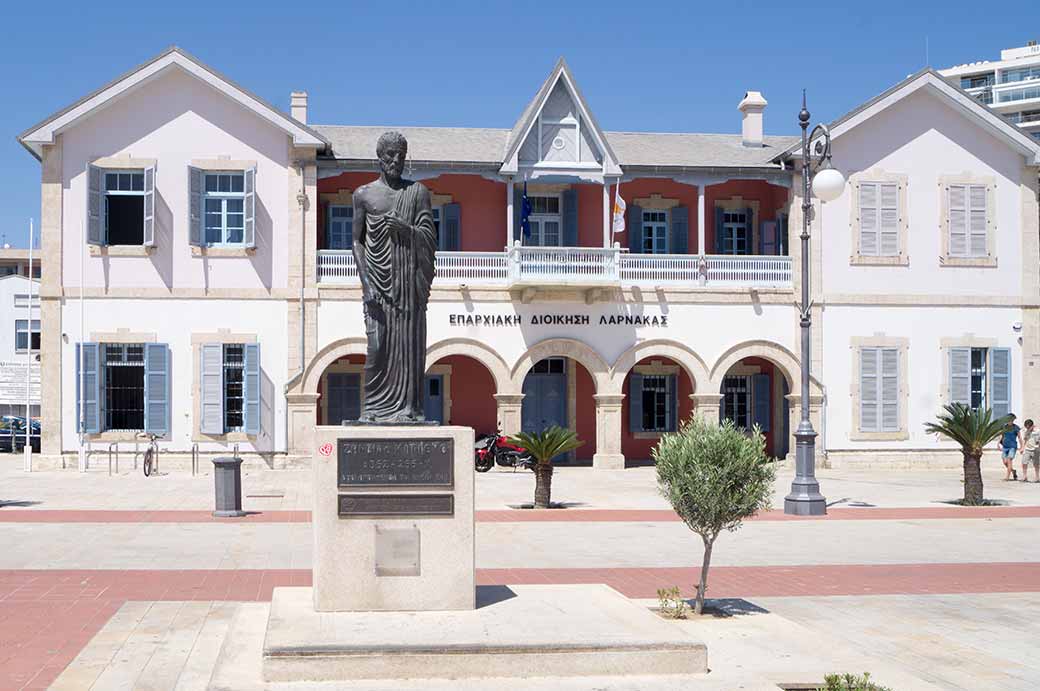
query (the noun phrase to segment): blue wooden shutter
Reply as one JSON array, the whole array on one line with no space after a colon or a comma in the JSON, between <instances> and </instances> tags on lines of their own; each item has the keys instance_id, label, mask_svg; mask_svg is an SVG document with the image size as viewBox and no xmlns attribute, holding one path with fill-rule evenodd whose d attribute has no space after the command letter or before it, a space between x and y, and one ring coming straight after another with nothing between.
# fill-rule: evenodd
<instances>
[{"instance_id":1,"label":"blue wooden shutter","mask_svg":"<svg viewBox=\"0 0 1040 691\"><path fill-rule=\"evenodd\" d=\"M750 206L745 209L746 234L747 238L746 253L750 255L755 253L755 244L754 231L755 227L753 210Z\"/></svg>"},{"instance_id":2,"label":"blue wooden shutter","mask_svg":"<svg viewBox=\"0 0 1040 691\"><path fill-rule=\"evenodd\" d=\"M339 425L345 420L357 420L361 413L361 375L354 373L330 373L326 379L327 393L326 424L333 425Z\"/></svg>"},{"instance_id":3,"label":"blue wooden shutter","mask_svg":"<svg viewBox=\"0 0 1040 691\"><path fill-rule=\"evenodd\" d=\"M102 183L103 174L100 168L88 164L86 170L86 202L87 236L86 240L88 244L99 245L104 244L101 218L103 198Z\"/></svg>"},{"instance_id":4,"label":"blue wooden shutter","mask_svg":"<svg viewBox=\"0 0 1040 691\"><path fill-rule=\"evenodd\" d=\"M513 206L513 242L522 241L522 229L521 225L523 198L523 188L519 185L514 185Z\"/></svg>"},{"instance_id":5,"label":"blue wooden shutter","mask_svg":"<svg viewBox=\"0 0 1040 691\"><path fill-rule=\"evenodd\" d=\"M777 240L778 228L778 221L762 221L760 231L760 242L759 251L761 255L774 256L778 254L778 244Z\"/></svg>"},{"instance_id":6,"label":"blue wooden shutter","mask_svg":"<svg viewBox=\"0 0 1040 691\"><path fill-rule=\"evenodd\" d=\"M563 230L562 237L564 246L573 247L578 247L578 215L577 192L573 189L568 189L563 192L561 200L561 210Z\"/></svg>"},{"instance_id":7,"label":"blue wooden shutter","mask_svg":"<svg viewBox=\"0 0 1040 691\"><path fill-rule=\"evenodd\" d=\"M244 198L243 202L244 216L244 243L247 248L254 248L256 244L255 221L255 190L256 166L244 171Z\"/></svg>"},{"instance_id":8,"label":"blue wooden shutter","mask_svg":"<svg viewBox=\"0 0 1040 691\"><path fill-rule=\"evenodd\" d=\"M629 408L630 417L629 432L632 433L643 431L643 402L642 398L643 388L643 375L634 373L630 375Z\"/></svg>"},{"instance_id":9,"label":"blue wooden shutter","mask_svg":"<svg viewBox=\"0 0 1040 691\"><path fill-rule=\"evenodd\" d=\"M995 419L1011 414L1011 358L1010 349L1004 348L991 348L989 352L990 396L992 414Z\"/></svg>"},{"instance_id":10,"label":"blue wooden shutter","mask_svg":"<svg viewBox=\"0 0 1040 691\"><path fill-rule=\"evenodd\" d=\"M244 424L244 431L249 435L257 435L260 431L261 403L260 348L259 343L249 343L244 345L244 414L243 418Z\"/></svg>"},{"instance_id":11,"label":"blue wooden shutter","mask_svg":"<svg viewBox=\"0 0 1040 691\"><path fill-rule=\"evenodd\" d=\"M203 183L203 171L197 168L188 166L188 179L189 235L189 245L200 246L204 244L202 229L202 205Z\"/></svg>"},{"instance_id":12,"label":"blue wooden shutter","mask_svg":"<svg viewBox=\"0 0 1040 691\"><path fill-rule=\"evenodd\" d=\"M779 215L778 222L778 249L777 254L781 256L787 256L789 253L789 234L788 214L784 213Z\"/></svg>"},{"instance_id":13,"label":"blue wooden shutter","mask_svg":"<svg viewBox=\"0 0 1040 691\"><path fill-rule=\"evenodd\" d=\"M439 249L446 251L459 251L461 247L461 205L458 203L451 203L443 206L441 210L441 221L440 226Z\"/></svg>"},{"instance_id":14,"label":"blue wooden shutter","mask_svg":"<svg viewBox=\"0 0 1040 691\"><path fill-rule=\"evenodd\" d=\"M673 432L677 430L678 406L678 390L677 381L678 377L675 375L669 375L665 376L667 403L666 414L666 431Z\"/></svg>"},{"instance_id":15,"label":"blue wooden shutter","mask_svg":"<svg viewBox=\"0 0 1040 691\"><path fill-rule=\"evenodd\" d=\"M82 433L95 434L100 432L100 411L99 407L100 395L100 346L96 343L85 343L76 345L76 405L77 427ZM82 403L82 415L79 407Z\"/></svg>"},{"instance_id":16,"label":"blue wooden shutter","mask_svg":"<svg viewBox=\"0 0 1040 691\"><path fill-rule=\"evenodd\" d=\"M751 377L754 414L753 419L763 433L769 432L770 428L771 408L771 380L769 374L755 374Z\"/></svg>"},{"instance_id":17,"label":"blue wooden shutter","mask_svg":"<svg viewBox=\"0 0 1040 691\"><path fill-rule=\"evenodd\" d=\"M956 347L949 350L949 401L966 405L971 405L971 348Z\"/></svg>"},{"instance_id":18,"label":"blue wooden shutter","mask_svg":"<svg viewBox=\"0 0 1040 691\"><path fill-rule=\"evenodd\" d=\"M143 185L144 189L143 208L143 246L155 246L154 222L155 212L155 180L156 166L152 165L144 169L144 180Z\"/></svg>"},{"instance_id":19,"label":"blue wooden shutter","mask_svg":"<svg viewBox=\"0 0 1040 691\"><path fill-rule=\"evenodd\" d=\"M214 435L220 435L225 432L224 419L223 349L223 345L219 343L207 343L201 345L200 360L200 411L200 430L203 434Z\"/></svg>"},{"instance_id":20,"label":"blue wooden shutter","mask_svg":"<svg viewBox=\"0 0 1040 691\"><path fill-rule=\"evenodd\" d=\"M688 250L689 218L688 206L675 206L670 211L671 234L668 252L674 254L686 254Z\"/></svg>"},{"instance_id":21,"label":"blue wooden shutter","mask_svg":"<svg viewBox=\"0 0 1040 691\"><path fill-rule=\"evenodd\" d=\"M725 210L721 207L715 207L715 213L714 236L714 254L722 254L724 245L722 237L724 229L724 218Z\"/></svg>"},{"instance_id":22,"label":"blue wooden shutter","mask_svg":"<svg viewBox=\"0 0 1040 691\"><path fill-rule=\"evenodd\" d=\"M169 432L170 408L170 387L169 350L167 344L146 343L145 350L145 431L160 436L164 436Z\"/></svg>"},{"instance_id":23,"label":"blue wooden shutter","mask_svg":"<svg viewBox=\"0 0 1040 691\"><path fill-rule=\"evenodd\" d=\"M643 249L642 239L643 233L643 226L642 207L630 203L627 207L627 213L626 228L628 235L630 254L642 253Z\"/></svg>"}]
</instances>

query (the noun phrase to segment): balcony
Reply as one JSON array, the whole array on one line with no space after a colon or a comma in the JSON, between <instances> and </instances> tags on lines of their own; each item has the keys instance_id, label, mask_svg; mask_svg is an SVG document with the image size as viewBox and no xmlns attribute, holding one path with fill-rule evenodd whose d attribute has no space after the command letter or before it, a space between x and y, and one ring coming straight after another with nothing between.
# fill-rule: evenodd
<instances>
[{"instance_id":1,"label":"balcony","mask_svg":"<svg viewBox=\"0 0 1040 691\"><path fill-rule=\"evenodd\" d=\"M435 286L461 285L536 288L559 287L594 288L626 285L719 288L767 288L790 289L792 285L792 262L789 256L631 254L623 248L525 247L516 246L502 252L437 252ZM358 277L353 255L350 250L319 250L317 257L318 282L321 286L358 285Z\"/></svg>"}]
</instances>

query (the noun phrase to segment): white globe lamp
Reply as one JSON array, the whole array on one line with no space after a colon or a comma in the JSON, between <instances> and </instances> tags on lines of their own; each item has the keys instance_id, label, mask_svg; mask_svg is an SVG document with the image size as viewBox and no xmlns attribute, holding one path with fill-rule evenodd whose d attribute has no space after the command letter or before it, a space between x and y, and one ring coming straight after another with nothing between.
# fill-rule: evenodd
<instances>
[{"instance_id":1,"label":"white globe lamp","mask_svg":"<svg viewBox=\"0 0 1040 691\"><path fill-rule=\"evenodd\" d=\"M812 190L814 195L823 202L830 202L835 200L842 194L845 184L845 180L840 172L832 168L824 168L816 173L812 180Z\"/></svg>"}]
</instances>

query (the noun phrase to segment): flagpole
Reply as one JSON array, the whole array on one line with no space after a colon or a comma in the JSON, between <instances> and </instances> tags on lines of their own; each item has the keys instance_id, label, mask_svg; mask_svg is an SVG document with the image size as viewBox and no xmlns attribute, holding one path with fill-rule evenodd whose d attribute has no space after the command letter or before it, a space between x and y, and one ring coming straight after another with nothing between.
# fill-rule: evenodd
<instances>
[{"instance_id":1,"label":"flagpole","mask_svg":"<svg viewBox=\"0 0 1040 691\"><path fill-rule=\"evenodd\" d=\"M27 327L26 370L26 403L25 426L25 446L23 450L23 471L32 472L31 421L31 375L32 353L32 338L33 330L32 326L33 274L33 238L34 234L33 219L29 218L28 272Z\"/></svg>"},{"instance_id":2,"label":"flagpole","mask_svg":"<svg viewBox=\"0 0 1040 691\"><path fill-rule=\"evenodd\" d=\"M85 317L84 306L85 258L87 242L86 231L81 220L81 239L79 288L80 318L80 344L79 348L80 392L78 403L78 428L79 433L78 466L79 472L87 472L87 458L85 446L85 398L86 394L85 385Z\"/></svg>"}]
</instances>

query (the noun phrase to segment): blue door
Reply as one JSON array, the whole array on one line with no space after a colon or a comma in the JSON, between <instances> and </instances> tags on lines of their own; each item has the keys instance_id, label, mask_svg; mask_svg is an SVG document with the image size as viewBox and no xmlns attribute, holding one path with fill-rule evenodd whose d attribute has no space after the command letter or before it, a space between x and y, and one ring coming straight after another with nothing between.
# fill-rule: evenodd
<instances>
[{"instance_id":1,"label":"blue door","mask_svg":"<svg viewBox=\"0 0 1040 691\"><path fill-rule=\"evenodd\" d=\"M339 425L345 420L355 420L360 417L361 399L361 375L353 373L330 373L327 377L327 383L325 395L327 399L327 414L326 425Z\"/></svg>"},{"instance_id":2,"label":"blue door","mask_svg":"<svg viewBox=\"0 0 1040 691\"><path fill-rule=\"evenodd\" d=\"M524 396L522 404L522 431L527 432L539 432L554 425L568 428L567 409L567 379L564 358L548 358L537 363L527 375L524 381L523 390Z\"/></svg>"},{"instance_id":3,"label":"blue door","mask_svg":"<svg viewBox=\"0 0 1040 691\"><path fill-rule=\"evenodd\" d=\"M427 375L425 379L424 412L426 420L436 421L440 424L444 424L444 406L443 383L443 375Z\"/></svg>"}]
</instances>

